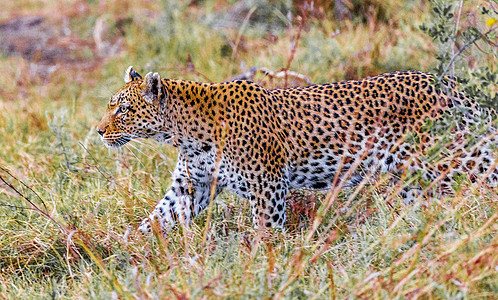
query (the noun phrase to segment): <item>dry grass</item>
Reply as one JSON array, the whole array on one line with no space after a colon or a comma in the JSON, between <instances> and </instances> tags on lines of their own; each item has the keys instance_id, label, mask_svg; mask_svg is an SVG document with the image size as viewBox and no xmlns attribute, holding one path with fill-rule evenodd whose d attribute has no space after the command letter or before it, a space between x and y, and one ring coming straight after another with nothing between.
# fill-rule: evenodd
<instances>
[{"instance_id":1,"label":"dry grass","mask_svg":"<svg viewBox=\"0 0 498 300\"><path fill-rule=\"evenodd\" d=\"M466 184L461 193L423 205L422 201L409 206L401 204L387 177L378 183L350 190L337 189L326 195L295 193L291 195L288 232L256 231L251 226L249 203L226 192L188 228L175 228L166 239L159 236L147 238L135 232L137 225L167 190L176 155L175 150L152 142L134 143L120 151L108 151L101 143L94 129L112 92L121 86L123 72L130 63L143 72L154 70L166 76L197 80L221 81L241 72L240 65L264 67L277 71L287 67L306 75L315 83L362 77L399 69L430 70L433 65L436 48L417 28L429 14L426 1L417 1L412 7L393 1L366 1L365 20L334 21L328 11L317 9L300 23L263 34L256 25L217 29L210 27L217 13L226 11L228 1L210 1L184 6L171 1L160 3L145 1L108 1L100 3L72 1L66 6L49 1L9 2L0 14L0 20L17 15L46 15L51 24L64 24L64 17L55 17L54 9L67 17L72 39L88 46L85 65L59 64L57 71L45 77L29 73L35 62L16 57L0 57L0 270L0 297L9 299L30 298L267 298L494 298L498 292L497 190L487 190L481 186ZM100 58L95 52L92 33L97 17L103 15L109 28L105 38L112 42L122 40L121 52ZM496 62L474 53L470 65L488 65L496 73ZM470 10L477 4L486 5L486 1L469 1L464 8ZM298 45L291 62L291 41L297 41ZM260 75L256 80L268 85L269 81ZM362 1L346 1L356 5Z\"/></svg>"}]
</instances>

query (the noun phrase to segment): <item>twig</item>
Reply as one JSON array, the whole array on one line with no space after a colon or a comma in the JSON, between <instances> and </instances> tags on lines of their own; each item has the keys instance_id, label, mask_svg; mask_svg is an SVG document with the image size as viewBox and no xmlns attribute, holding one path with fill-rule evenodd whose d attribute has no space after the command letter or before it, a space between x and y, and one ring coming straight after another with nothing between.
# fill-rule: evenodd
<instances>
[{"instance_id":1,"label":"twig","mask_svg":"<svg viewBox=\"0 0 498 300\"><path fill-rule=\"evenodd\" d=\"M234 51L232 53L233 57L237 57L238 55L238 49L240 42L242 39L243 33L248 25L251 17L256 10L257 8L257 6L253 6L247 14L241 26L235 43L232 50Z\"/></svg>"},{"instance_id":2,"label":"twig","mask_svg":"<svg viewBox=\"0 0 498 300\"><path fill-rule=\"evenodd\" d=\"M285 71L285 83L284 87L288 87L288 71L292 62L294 59L298 44L299 40L300 40L302 31L304 24L304 23L301 16L299 16L296 18L299 25L297 35L294 41L291 41L291 51L290 56L287 62L287 66L282 70Z\"/></svg>"},{"instance_id":3,"label":"twig","mask_svg":"<svg viewBox=\"0 0 498 300\"><path fill-rule=\"evenodd\" d=\"M266 76L270 77L270 79L277 78L285 78L289 76L293 77L305 82L305 83L310 85L314 83L305 75L294 71L282 70L284 71L275 72L265 67L258 68L254 66L250 68L250 69L227 80L224 82L230 82L240 80L246 80L253 81L257 73L261 73Z\"/></svg>"},{"instance_id":4,"label":"twig","mask_svg":"<svg viewBox=\"0 0 498 300\"><path fill-rule=\"evenodd\" d=\"M43 206L46 211L48 211L48 209L44 201L43 200L36 191L34 191L31 187L27 185L22 181L13 175L6 169L5 168L0 166L0 169L5 172L10 176L19 182L25 187L33 192L39 199ZM7 182L6 184L10 186ZM2 181L4 181L2 177ZM20 192L15 191L18 193Z\"/></svg>"},{"instance_id":5,"label":"twig","mask_svg":"<svg viewBox=\"0 0 498 300\"><path fill-rule=\"evenodd\" d=\"M28 202L33 208L32 209L36 211L50 220L60 227L61 230L66 234L68 233L68 229L62 224L58 221L53 218L49 213L39 208L36 204L23 194L16 189L13 185L8 182L0 175L0 180L1 180L17 194L22 198ZM32 191L39 197L39 195L34 192L31 188L26 185L20 180L11 174L9 171L2 167L0 167L0 169L8 174L16 180L28 188ZM48 210L44 204L45 209L48 211Z\"/></svg>"},{"instance_id":6,"label":"twig","mask_svg":"<svg viewBox=\"0 0 498 300\"><path fill-rule=\"evenodd\" d=\"M276 73L267 68L263 67L262 67L258 70L263 74L272 78L287 78L289 76L297 78L307 83L308 84L313 84L313 83L309 78L302 74L292 71L285 70L277 72ZM287 81L286 84L287 86Z\"/></svg>"},{"instance_id":7,"label":"twig","mask_svg":"<svg viewBox=\"0 0 498 300\"><path fill-rule=\"evenodd\" d=\"M254 78L254 77L258 70L257 68L253 66L248 70L240 74L236 75L225 81L226 82L230 82L240 80L248 80L252 81Z\"/></svg>"},{"instance_id":8,"label":"twig","mask_svg":"<svg viewBox=\"0 0 498 300\"><path fill-rule=\"evenodd\" d=\"M455 48L456 32L459 25L461 14L463 4L463 0L460 0L459 5L459 7L457 17L453 30L452 40L452 42L453 40L451 49L452 55L453 57L454 55ZM451 76L455 75L454 74L454 66L451 71Z\"/></svg>"},{"instance_id":9,"label":"twig","mask_svg":"<svg viewBox=\"0 0 498 300\"><path fill-rule=\"evenodd\" d=\"M496 28L493 28L482 34L479 36L475 37L470 41L464 44L455 55L454 54L450 61L445 68L442 73L438 78L440 82L445 74L446 75L449 69L454 63L457 57L471 45L477 41L481 39L486 37L487 35L496 30Z\"/></svg>"},{"instance_id":10,"label":"twig","mask_svg":"<svg viewBox=\"0 0 498 300\"><path fill-rule=\"evenodd\" d=\"M442 78L447 74L449 69L453 66L456 59L462 53L469 47L477 41L483 38L486 38L487 35L496 30L496 28L492 28L485 33L475 37L463 45L456 54L453 54L451 60L446 66L443 71L437 79L442 84ZM450 95L451 100L456 107L467 117L475 121L478 120L474 117L463 110L460 106L454 99L452 90L451 94L447 85L443 83L445 90L447 95ZM460 12L459 13L457 22L459 22ZM457 26L455 25L455 31ZM453 45L452 50L453 52Z\"/></svg>"}]
</instances>

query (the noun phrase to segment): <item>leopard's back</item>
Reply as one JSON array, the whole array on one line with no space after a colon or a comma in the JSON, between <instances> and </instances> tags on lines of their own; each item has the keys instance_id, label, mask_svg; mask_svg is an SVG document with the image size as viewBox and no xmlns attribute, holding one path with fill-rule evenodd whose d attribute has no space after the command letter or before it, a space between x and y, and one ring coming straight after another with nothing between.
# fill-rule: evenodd
<instances>
[{"instance_id":1,"label":"leopard's back","mask_svg":"<svg viewBox=\"0 0 498 300\"><path fill-rule=\"evenodd\" d=\"M411 71L385 74L361 80L288 89L277 89L271 91L274 96L274 104L280 112L279 116L292 154L291 185L296 188L330 188L334 181L339 181L347 174L346 185L353 185L363 178L367 172L392 171L400 172L409 168L416 170L429 167L418 162L414 155L426 155L428 150L439 142L439 137L430 133L427 125L430 120L438 120L445 116L453 116L456 111L463 114L457 129L462 132L468 131L470 127L481 114L479 105L456 90L455 81L445 77L440 83L434 74ZM476 158L472 164L479 165L492 158L491 152ZM472 153L462 154L462 156L471 157Z\"/></svg>"}]
</instances>

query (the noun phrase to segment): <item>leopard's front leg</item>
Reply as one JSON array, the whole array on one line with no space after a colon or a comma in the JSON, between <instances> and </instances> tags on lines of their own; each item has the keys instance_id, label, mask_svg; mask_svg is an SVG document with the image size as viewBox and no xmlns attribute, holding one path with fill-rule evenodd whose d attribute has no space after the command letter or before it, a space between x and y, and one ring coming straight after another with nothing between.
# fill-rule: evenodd
<instances>
[{"instance_id":1,"label":"leopard's front leg","mask_svg":"<svg viewBox=\"0 0 498 300\"><path fill-rule=\"evenodd\" d=\"M188 225L194 217L204 210L210 202L211 198L211 186L212 178L210 174L207 174L210 170L205 168L201 169L190 166L184 156L180 155L178 162L173 173L173 182L171 188L159 202L148 218L144 219L139 226L139 230L143 233L150 233L152 230L152 224L157 224L159 229L165 232L169 231L178 222L182 225ZM215 197L221 191L221 187L217 187L215 191ZM196 176L195 174L205 174L205 176L201 177Z\"/></svg>"},{"instance_id":2,"label":"leopard's front leg","mask_svg":"<svg viewBox=\"0 0 498 300\"><path fill-rule=\"evenodd\" d=\"M265 181L265 184L253 184L251 187L252 193L249 198L252 209L252 217L255 228L263 227L284 229L284 225L286 218L285 209L286 211L286 205L285 201L288 190L288 185L286 179L275 179L273 178Z\"/></svg>"}]
</instances>

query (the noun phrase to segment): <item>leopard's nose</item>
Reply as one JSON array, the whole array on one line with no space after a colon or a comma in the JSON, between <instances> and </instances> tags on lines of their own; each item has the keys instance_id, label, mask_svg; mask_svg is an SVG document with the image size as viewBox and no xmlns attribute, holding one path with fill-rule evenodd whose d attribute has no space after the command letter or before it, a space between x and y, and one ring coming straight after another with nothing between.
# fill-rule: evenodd
<instances>
[{"instance_id":1,"label":"leopard's nose","mask_svg":"<svg viewBox=\"0 0 498 300\"><path fill-rule=\"evenodd\" d=\"M97 128L96 131L102 136L105 132L106 130L101 128Z\"/></svg>"}]
</instances>

